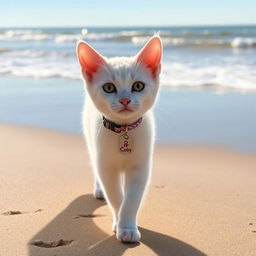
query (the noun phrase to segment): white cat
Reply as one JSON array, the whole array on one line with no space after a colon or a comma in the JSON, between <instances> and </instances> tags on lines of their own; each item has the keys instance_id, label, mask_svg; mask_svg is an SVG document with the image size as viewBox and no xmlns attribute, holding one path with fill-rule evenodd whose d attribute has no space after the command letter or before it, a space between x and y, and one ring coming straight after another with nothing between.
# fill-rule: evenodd
<instances>
[{"instance_id":1,"label":"white cat","mask_svg":"<svg viewBox=\"0 0 256 256\"><path fill-rule=\"evenodd\" d=\"M124 57L106 58L101 55L88 44L82 41L78 41L77 54L81 67L86 89L88 93L83 114L84 132L95 176L94 197L99 198L105 198L113 214L113 229L116 233L117 238L123 242L136 242L140 240L140 233L137 227L136 217L146 187L149 181L151 172L154 141L154 121L151 109L155 101L158 92L162 53L162 45L160 37L156 35L152 37L140 52L134 57Z\"/></svg>"}]
</instances>

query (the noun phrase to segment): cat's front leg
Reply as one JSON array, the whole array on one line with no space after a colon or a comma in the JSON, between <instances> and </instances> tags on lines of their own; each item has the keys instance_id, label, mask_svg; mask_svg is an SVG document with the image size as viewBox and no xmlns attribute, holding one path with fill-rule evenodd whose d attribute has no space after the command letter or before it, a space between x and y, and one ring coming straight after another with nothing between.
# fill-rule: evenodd
<instances>
[{"instance_id":1,"label":"cat's front leg","mask_svg":"<svg viewBox=\"0 0 256 256\"><path fill-rule=\"evenodd\" d=\"M117 231L116 235L119 240L123 242L138 242L141 236L137 226L137 222L136 219L138 210L141 203L142 199L148 180L150 172L150 167L146 166L141 168L137 168L133 170L127 170L125 173L125 190L124 188L125 193L123 201L119 212L118 219Z\"/></svg>"},{"instance_id":2,"label":"cat's front leg","mask_svg":"<svg viewBox=\"0 0 256 256\"><path fill-rule=\"evenodd\" d=\"M104 197L106 200L112 212L113 216L113 222L112 229L115 233L116 229L116 224L118 220L118 213L123 199L123 195L121 185L121 175L119 171L118 171L113 167L107 167L103 165L99 168L97 178L100 184L99 184L102 189L103 189Z\"/></svg>"}]
</instances>

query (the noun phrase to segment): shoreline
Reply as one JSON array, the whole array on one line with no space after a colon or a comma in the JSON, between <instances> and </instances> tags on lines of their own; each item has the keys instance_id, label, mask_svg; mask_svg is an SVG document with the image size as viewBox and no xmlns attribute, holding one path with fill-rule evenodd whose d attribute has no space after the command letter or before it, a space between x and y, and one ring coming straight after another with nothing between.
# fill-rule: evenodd
<instances>
[{"instance_id":1,"label":"shoreline","mask_svg":"<svg viewBox=\"0 0 256 256\"><path fill-rule=\"evenodd\" d=\"M256 175L256 156L226 151L221 149L202 146L198 147L192 145L182 146L170 146L156 145L154 157L152 179L139 214L138 222L142 233L142 240L140 244L134 245L122 244L116 240L111 230L111 214L106 205L100 201L93 199L91 194L93 182L91 169L83 137L79 135L45 129L29 127L0 124L0 138L1 142L0 151L1 158L0 175L0 194L4 195L0 203L0 232L2 236L0 250L0 255L11 256L17 254L21 256L70 255L132 255L193 255L197 256L212 255L216 256L227 255L233 256L238 255L254 256L255 251L256 221L255 217L256 207L255 197L256 191L255 183ZM61 243L60 239L71 243L63 246L46 248L40 245ZM20 211L20 214L13 215L10 211Z\"/></svg>"},{"instance_id":2,"label":"shoreline","mask_svg":"<svg viewBox=\"0 0 256 256\"><path fill-rule=\"evenodd\" d=\"M180 144L188 144L219 145L237 152L256 153L256 123L252 118L256 113L256 93L243 94L235 92L231 92L224 94L216 94L210 91L174 89L167 89L163 87L160 91L159 97L154 109L156 124L156 139L157 143ZM36 126L69 132L82 133L81 118L81 113L83 108L84 100L83 82L56 78L40 80L28 78L23 79L2 77L2 83L0 85L0 122Z\"/></svg>"}]
</instances>

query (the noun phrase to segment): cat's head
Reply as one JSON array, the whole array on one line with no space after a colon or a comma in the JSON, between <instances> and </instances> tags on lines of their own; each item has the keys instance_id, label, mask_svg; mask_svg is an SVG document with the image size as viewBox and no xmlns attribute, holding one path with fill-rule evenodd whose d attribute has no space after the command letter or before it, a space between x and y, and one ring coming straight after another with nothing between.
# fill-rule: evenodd
<instances>
[{"instance_id":1,"label":"cat's head","mask_svg":"<svg viewBox=\"0 0 256 256\"><path fill-rule=\"evenodd\" d=\"M83 76L85 80L88 92L97 109L108 119L121 123L128 123L142 116L151 108L155 101L159 86L159 76L161 68L162 48L161 40L159 36L153 36L136 56L132 57L124 57L106 58L101 55L87 43L79 40L77 47L77 54L81 67Z\"/></svg>"}]
</instances>

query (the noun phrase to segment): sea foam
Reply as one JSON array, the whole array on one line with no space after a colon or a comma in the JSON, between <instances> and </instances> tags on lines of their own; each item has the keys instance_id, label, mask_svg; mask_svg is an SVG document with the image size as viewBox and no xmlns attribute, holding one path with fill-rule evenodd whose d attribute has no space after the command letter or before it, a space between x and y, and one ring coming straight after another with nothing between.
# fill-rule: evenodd
<instances>
[{"instance_id":1,"label":"sea foam","mask_svg":"<svg viewBox=\"0 0 256 256\"><path fill-rule=\"evenodd\" d=\"M193 87L207 88L211 85L224 90L229 89L233 89L241 91L256 91L256 70L249 66L245 66L241 64L235 64L229 65L228 63L220 65L211 65L205 66L196 65L191 62L189 63L177 61L168 62L164 61L162 66L161 85L174 88ZM20 51L6 52L0 55L0 75L8 74L20 77L49 78L56 77L72 79L81 79L80 67L74 54L51 52L31 50L29 51Z\"/></svg>"},{"instance_id":2,"label":"sea foam","mask_svg":"<svg viewBox=\"0 0 256 256\"><path fill-rule=\"evenodd\" d=\"M238 37L234 39L233 39L231 43L231 46L234 48L245 48L256 47L256 38L244 38Z\"/></svg>"},{"instance_id":3,"label":"sea foam","mask_svg":"<svg viewBox=\"0 0 256 256\"><path fill-rule=\"evenodd\" d=\"M4 33L0 34L0 41L36 41L47 40L51 40L55 37L53 35L45 33L41 33L43 32L39 30L6 30Z\"/></svg>"}]
</instances>

